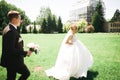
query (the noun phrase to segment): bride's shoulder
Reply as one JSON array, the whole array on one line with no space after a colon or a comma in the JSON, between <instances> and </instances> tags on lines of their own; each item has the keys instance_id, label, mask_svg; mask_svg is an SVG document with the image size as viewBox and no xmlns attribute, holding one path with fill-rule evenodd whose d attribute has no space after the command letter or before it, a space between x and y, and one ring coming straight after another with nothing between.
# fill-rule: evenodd
<instances>
[{"instance_id":1,"label":"bride's shoulder","mask_svg":"<svg viewBox=\"0 0 120 80\"><path fill-rule=\"evenodd\" d=\"M73 39L73 36L75 35L69 35L68 39Z\"/></svg>"},{"instance_id":2,"label":"bride's shoulder","mask_svg":"<svg viewBox=\"0 0 120 80\"><path fill-rule=\"evenodd\" d=\"M69 37L73 37L73 34L72 34L70 35L69 36Z\"/></svg>"}]
</instances>

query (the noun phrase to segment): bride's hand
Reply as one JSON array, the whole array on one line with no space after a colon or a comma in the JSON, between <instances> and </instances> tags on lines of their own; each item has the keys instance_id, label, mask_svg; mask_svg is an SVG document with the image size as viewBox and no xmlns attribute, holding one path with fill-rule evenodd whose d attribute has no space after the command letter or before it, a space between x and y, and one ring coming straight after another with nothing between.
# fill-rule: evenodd
<instances>
[{"instance_id":1,"label":"bride's hand","mask_svg":"<svg viewBox=\"0 0 120 80\"><path fill-rule=\"evenodd\" d=\"M71 45L73 44L71 40L70 39L67 43L66 41L66 44Z\"/></svg>"},{"instance_id":2,"label":"bride's hand","mask_svg":"<svg viewBox=\"0 0 120 80\"><path fill-rule=\"evenodd\" d=\"M72 45L73 43L73 35L72 35L70 36L69 36L66 42L66 44Z\"/></svg>"}]
</instances>

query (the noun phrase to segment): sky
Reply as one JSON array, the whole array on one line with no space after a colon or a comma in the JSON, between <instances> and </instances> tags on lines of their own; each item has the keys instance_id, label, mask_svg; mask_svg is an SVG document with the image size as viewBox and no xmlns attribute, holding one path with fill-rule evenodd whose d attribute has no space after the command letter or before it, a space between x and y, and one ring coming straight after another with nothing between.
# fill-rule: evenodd
<instances>
[{"instance_id":1,"label":"sky","mask_svg":"<svg viewBox=\"0 0 120 80\"><path fill-rule=\"evenodd\" d=\"M61 16L62 20L63 23L67 21L68 19L69 21L69 12L72 6L72 4L76 2L77 1L79 0L5 0L6 2L14 5L22 10L24 10L26 15L28 16L31 21L35 21L37 16L40 14L40 8L44 6L49 6L53 14L55 14L57 16ZM112 18L114 13L116 10L117 9L119 9L120 11L120 0L103 0L105 4L105 17L106 19L110 19Z\"/></svg>"}]
</instances>

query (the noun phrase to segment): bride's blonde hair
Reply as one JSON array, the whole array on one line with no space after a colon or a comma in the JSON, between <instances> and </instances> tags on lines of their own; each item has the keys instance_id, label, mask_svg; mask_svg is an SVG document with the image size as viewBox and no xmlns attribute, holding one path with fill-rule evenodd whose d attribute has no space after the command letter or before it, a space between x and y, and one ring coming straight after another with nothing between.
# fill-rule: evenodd
<instances>
[{"instance_id":1,"label":"bride's blonde hair","mask_svg":"<svg viewBox=\"0 0 120 80\"><path fill-rule=\"evenodd\" d=\"M71 30L76 29L77 31L77 27L76 24L72 24L70 27Z\"/></svg>"}]
</instances>

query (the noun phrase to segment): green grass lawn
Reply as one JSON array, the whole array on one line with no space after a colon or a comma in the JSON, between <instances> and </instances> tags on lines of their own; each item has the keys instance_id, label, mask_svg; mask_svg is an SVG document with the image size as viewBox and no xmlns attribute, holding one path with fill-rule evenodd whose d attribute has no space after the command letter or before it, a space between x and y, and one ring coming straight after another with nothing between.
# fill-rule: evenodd
<instances>
[{"instance_id":1,"label":"green grass lawn","mask_svg":"<svg viewBox=\"0 0 120 80\"><path fill-rule=\"evenodd\" d=\"M83 42L90 51L92 54L94 59L94 63L93 66L89 69L88 73L88 77L84 79L76 79L72 78L69 80L120 80L120 34L116 33L93 33L89 34L85 33L78 33L76 34L79 40ZM26 57L25 60L26 65L28 66L31 72L31 75L28 80L55 80L53 79L49 79L45 74L44 70L45 70L54 66L59 49L61 43L65 35L66 34L22 34L22 37L24 41L25 45L25 50L29 50L26 47L27 44L31 42L35 42L35 43L39 44L40 48L40 50L39 54L35 55L34 52L30 57ZM0 80L5 80L6 76L6 72L5 68L0 67ZM2 38L0 35L0 53L1 55L1 50ZM17 77L21 76L18 73ZM37 69L35 68L38 67Z\"/></svg>"}]
</instances>

